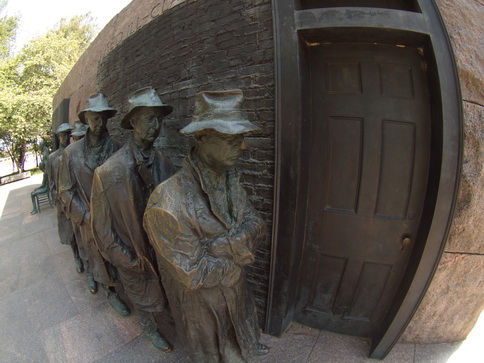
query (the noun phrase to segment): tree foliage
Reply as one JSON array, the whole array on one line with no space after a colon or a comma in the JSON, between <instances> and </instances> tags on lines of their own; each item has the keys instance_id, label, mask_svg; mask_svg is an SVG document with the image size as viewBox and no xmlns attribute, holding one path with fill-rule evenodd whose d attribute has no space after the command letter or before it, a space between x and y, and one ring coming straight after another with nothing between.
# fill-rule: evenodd
<instances>
[{"instance_id":1,"label":"tree foliage","mask_svg":"<svg viewBox=\"0 0 484 363\"><path fill-rule=\"evenodd\" d=\"M16 32L18 27L18 17L14 16L8 16L4 15L6 16L0 17L0 59L6 59L10 54L11 48L16 36ZM8 0L0 0L0 14L4 11L8 3Z\"/></svg>"},{"instance_id":2,"label":"tree foliage","mask_svg":"<svg viewBox=\"0 0 484 363\"><path fill-rule=\"evenodd\" d=\"M0 60L0 139L19 170L23 170L25 155L29 144L34 144L40 138L49 139L52 113L52 99L64 79L82 54L89 45L95 35L96 27L90 14L75 16L69 20L63 19L51 30L44 35L31 40L16 56Z\"/></svg>"}]
</instances>

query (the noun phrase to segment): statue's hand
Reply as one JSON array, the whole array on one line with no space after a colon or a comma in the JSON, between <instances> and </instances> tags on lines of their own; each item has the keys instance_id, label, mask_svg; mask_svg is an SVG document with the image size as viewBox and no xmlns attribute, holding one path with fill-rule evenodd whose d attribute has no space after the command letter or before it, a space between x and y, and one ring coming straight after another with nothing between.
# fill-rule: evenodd
<instances>
[{"instance_id":1,"label":"statue's hand","mask_svg":"<svg viewBox=\"0 0 484 363\"><path fill-rule=\"evenodd\" d=\"M82 223L89 226L91 222L90 213L88 210L84 215Z\"/></svg>"},{"instance_id":2,"label":"statue's hand","mask_svg":"<svg viewBox=\"0 0 484 363\"><path fill-rule=\"evenodd\" d=\"M136 271L140 273L141 273L141 262L139 258L129 256L131 257L126 257L130 259L130 262L123 265L123 267L129 270Z\"/></svg>"},{"instance_id":3,"label":"statue's hand","mask_svg":"<svg viewBox=\"0 0 484 363\"><path fill-rule=\"evenodd\" d=\"M232 238L231 241L232 241L233 259L236 264L242 267L256 262L253 254L247 246L248 239L251 237L244 233L243 227L239 226L231 229L228 233L228 238Z\"/></svg>"},{"instance_id":4,"label":"statue's hand","mask_svg":"<svg viewBox=\"0 0 484 363\"><path fill-rule=\"evenodd\" d=\"M215 257L220 258L227 258L232 257L232 252L229 241L228 240L225 236L221 236L216 238L207 246L207 250L209 254Z\"/></svg>"},{"instance_id":5,"label":"statue's hand","mask_svg":"<svg viewBox=\"0 0 484 363\"><path fill-rule=\"evenodd\" d=\"M157 276L157 273L153 267L153 265L147 261L145 257L141 257L133 256L135 257L130 257L131 259L132 260L128 263L123 265L121 268L135 272L146 277L147 278L152 278Z\"/></svg>"}]
</instances>

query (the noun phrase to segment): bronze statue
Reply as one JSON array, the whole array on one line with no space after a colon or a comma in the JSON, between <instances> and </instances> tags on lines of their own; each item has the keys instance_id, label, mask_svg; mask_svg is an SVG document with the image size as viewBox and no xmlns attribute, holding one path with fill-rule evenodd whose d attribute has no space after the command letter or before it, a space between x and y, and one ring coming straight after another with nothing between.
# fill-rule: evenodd
<instances>
[{"instance_id":1,"label":"bronze statue","mask_svg":"<svg viewBox=\"0 0 484 363\"><path fill-rule=\"evenodd\" d=\"M165 352L172 351L172 346L160 335L153 313L164 311L166 299L157 270L155 255L142 225L144 211L150 194L157 185L173 174L174 170L172 164L161 152L154 149L153 145L159 134L163 117L172 112L172 106L163 104L153 87L144 87L130 95L129 100L130 110L120 123L123 128L133 130L133 137L101 166L95 170L92 189L91 206L91 218L93 233L100 251L106 260L116 267L125 291L132 302L139 319L140 324L149 340L159 349Z\"/></svg>"},{"instance_id":2,"label":"bronze statue","mask_svg":"<svg viewBox=\"0 0 484 363\"><path fill-rule=\"evenodd\" d=\"M59 139L59 148L50 154L48 160L48 169L49 189L57 211L58 231L61 243L70 246L73 252L76 268L78 273L83 273L83 266L78 247L72 223L68 219L63 206L59 199L57 191L57 184L60 158L64 149L70 144L70 134L73 127L67 123L63 123L57 128L56 133Z\"/></svg>"},{"instance_id":3,"label":"bronze statue","mask_svg":"<svg viewBox=\"0 0 484 363\"><path fill-rule=\"evenodd\" d=\"M32 215L39 213L35 199L36 196L43 194L49 193L49 182L47 170L48 170L48 159L50 151L45 141L42 139L39 145L42 154L41 158L41 162L39 163L39 167L42 172L43 170L43 177L41 186L37 187L31 193L31 197L33 208L31 212L31 216ZM50 195L48 195L49 201L50 203Z\"/></svg>"},{"instance_id":4,"label":"bronze statue","mask_svg":"<svg viewBox=\"0 0 484 363\"><path fill-rule=\"evenodd\" d=\"M72 130L71 135L73 141L77 141L83 138L85 135L87 131L88 127L88 125L84 124L79 121L75 121L74 124L74 130Z\"/></svg>"},{"instance_id":5,"label":"bronze statue","mask_svg":"<svg viewBox=\"0 0 484 363\"><path fill-rule=\"evenodd\" d=\"M258 244L265 231L265 225L259 214L250 203L247 195L241 185L235 165L245 147L244 134L258 128L242 116L241 107L243 96L240 90L200 92L195 97L195 116L193 122L180 131L185 134L195 134L195 146L177 173L155 189L149 200L144 217L144 225L158 258L160 273L182 342L189 347L194 362L240 362L249 360L255 355L262 355L268 353L268 347L258 342L260 336L254 300L247 284L244 267L254 262Z\"/></svg>"},{"instance_id":6,"label":"bronze statue","mask_svg":"<svg viewBox=\"0 0 484 363\"><path fill-rule=\"evenodd\" d=\"M115 115L116 110L108 106L107 100L103 94L99 93L88 98L88 107L79 113L80 121L89 125L89 129L84 138L68 146L64 151L61 160L58 182L58 192L69 218L79 230L81 238L82 248L85 252L85 258L83 262L88 281L88 288L91 293L97 293L97 282L101 284L111 306L121 315L125 316L130 314L130 310L118 296L113 287L118 283L115 279L115 270L100 254L93 237L91 228L90 205L91 189L94 170L99 166L119 148L112 141L106 128L107 120Z\"/></svg>"},{"instance_id":7,"label":"bronze statue","mask_svg":"<svg viewBox=\"0 0 484 363\"><path fill-rule=\"evenodd\" d=\"M71 136L73 142L80 140L84 137L88 129L88 125L84 124L79 121L74 121L74 128L71 132L70 136ZM79 228L76 224L70 221L75 237L76 241L82 241L82 239ZM87 260L86 254L82 247L82 243L78 242L77 246L80 257L80 261L82 264L82 260ZM93 276L90 272L88 275L93 285L94 283ZM62 199L58 198L59 203L62 204ZM62 154L59 159L59 166L61 165L60 161L62 157ZM64 208L65 211L65 207Z\"/></svg>"}]
</instances>

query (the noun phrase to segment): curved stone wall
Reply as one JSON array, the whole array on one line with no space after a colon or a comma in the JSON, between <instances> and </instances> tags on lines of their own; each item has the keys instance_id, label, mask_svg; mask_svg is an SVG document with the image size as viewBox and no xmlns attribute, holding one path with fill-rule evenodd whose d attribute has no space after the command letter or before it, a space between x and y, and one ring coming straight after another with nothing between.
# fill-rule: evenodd
<instances>
[{"instance_id":1,"label":"curved stone wall","mask_svg":"<svg viewBox=\"0 0 484 363\"><path fill-rule=\"evenodd\" d=\"M437 271L427 292L416 314L402 337L403 341L422 343L453 342L464 339L472 328L484 307L484 167L484 89L482 85L484 78L484 22L484 4L476 0L436 0L450 36L457 62L463 99L464 139L464 152L462 173L458 200L450 235Z\"/></svg>"},{"instance_id":2,"label":"curved stone wall","mask_svg":"<svg viewBox=\"0 0 484 363\"><path fill-rule=\"evenodd\" d=\"M160 0L156 1L134 0L102 31L68 76L54 99L54 110L64 98L70 98L69 121L73 122L88 96L95 91L104 92L120 112L108 125L114 138L123 143L129 134L119 127L119 121L126 111L126 99L130 92L147 84L157 88L163 101L174 106L174 111L164 122L164 127L158 143L177 166L190 148L190 140L177 132L191 120L194 93L203 90L239 88L244 91L249 119L261 127L261 131L251 134L248 140L249 147L239 165L245 175L244 183L257 209L263 212L270 231L272 223L274 148L274 82L272 13L271 0L236 0L228 1L206 0ZM483 116L484 94L482 86L484 67L482 50L484 46L484 6L477 0L436 0L441 11L455 50L462 87L464 117L464 153L463 172L456 213L442 260L426 295L416 314L402 337L404 341L423 343L457 341L465 338L484 307L484 245L482 241L484 233L484 136ZM248 271L254 287L261 320L265 312L270 260L270 235L258 255L258 263Z\"/></svg>"},{"instance_id":3,"label":"curved stone wall","mask_svg":"<svg viewBox=\"0 0 484 363\"><path fill-rule=\"evenodd\" d=\"M69 120L72 122L78 119L77 115L84 105L86 99L92 94L96 92L96 75L99 62L116 46L125 39L146 24L177 4L186 0L145 0L141 1L137 0L130 3L106 25L91 44L87 51L82 55L62 84L54 98L53 105L54 111L60 105L63 99L70 99L69 112Z\"/></svg>"}]
</instances>

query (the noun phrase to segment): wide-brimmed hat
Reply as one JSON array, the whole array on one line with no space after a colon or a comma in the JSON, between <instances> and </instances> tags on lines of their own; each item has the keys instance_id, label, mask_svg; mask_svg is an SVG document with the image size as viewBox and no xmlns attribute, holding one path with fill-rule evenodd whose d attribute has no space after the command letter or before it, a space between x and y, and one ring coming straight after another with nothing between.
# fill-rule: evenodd
<instances>
[{"instance_id":1,"label":"wide-brimmed hat","mask_svg":"<svg viewBox=\"0 0 484 363\"><path fill-rule=\"evenodd\" d=\"M79 121L75 121L74 125L74 129L71 134L71 136L81 136L85 135L89 127L88 125L84 124Z\"/></svg>"},{"instance_id":2,"label":"wide-brimmed hat","mask_svg":"<svg viewBox=\"0 0 484 363\"><path fill-rule=\"evenodd\" d=\"M180 132L184 134L192 134L207 129L213 129L224 134L240 134L256 130L259 128L249 121L242 113L243 92L239 89L220 91L203 91L195 95L195 104L194 117L193 121L181 130Z\"/></svg>"},{"instance_id":3,"label":"wide-brimmed hat","mask_svg":"<svg viewBox=\"0 0 484 363\"><path fill-rule=\"evenodd\" d=\"M65 132L69 132L74 128L68 123L63 123L56 129L55 133L58 134Z\"/></svg>"},{"instance_id":4,"label":"wide-brimmed hat","mask_svg":"<svg viewBox=\"0 0 484 363\"><path fill-rule=\"evenodd\" d=\"M102 113L101 112L108 114L108 118L113 117L116 113L118 111L108 105L108 101L105 95L101 93L97 93L90 96L87 101L88 103L88 107L80 112L78 115L79 118L82 123L86 124L85 117L85 113L89 111Z\"/></svg>"},{"instance_id":5,"label":"wide-brimmed hat","mask_svg":"<svg viewBox=\"0 0 484 363\"><path fill-rule=\"evenodd\" d=\"M169 114L173 111L173 107L169 105L163 104L155 89L149 86L137 90L130 94L128 99L129 107L129 111L124 117L121 122L121 126L126 129L133 129L130 122L134 112L137 108L144 107L154 108L159 110L164 117Z\"/></svg>"}]
</instances>

